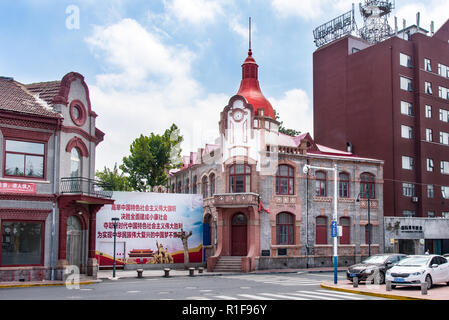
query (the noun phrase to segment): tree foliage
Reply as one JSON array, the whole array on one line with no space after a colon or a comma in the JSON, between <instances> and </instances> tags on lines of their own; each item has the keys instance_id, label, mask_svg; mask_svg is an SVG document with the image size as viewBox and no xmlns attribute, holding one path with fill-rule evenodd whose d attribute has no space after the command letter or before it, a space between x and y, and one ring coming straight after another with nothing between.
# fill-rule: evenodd
<instances>
[{"instance_id":1,"label":"tree foliage","mask_svg":"<svg viewBox=\"0 0 449 320\"><path fill-rule=\"evenodd\" d=\"M279 114L274 109L275 115L275 120L280 122L279 128L279 132L280 132L287 135L292 136L297 136L302 132L292 129L288 129L283 126L283 121L279 121L280 119Z\"/></svg>"},{"instance_id":2,"label":"tree foliage","mask_svg":"<svg viewBox=\"0 0 449 320\"><path fill-rule=\"evenodd\" d=\"M133 189L129 185L127 177L122 173L118 173L117 163L115 163L113 170L111 170L105 166L103 171L96 171L95 175L103 184L102 186L104 190L119 191L130 191Z\"/></svg>"},{"instance_id":3,"label":"tree foliage","mask_svg":"<svg viewBox=\"0 0 449 320\"><path fill-rule=\"evenodd\" d=\"M134 140L130 147L130 155L123 158L123 164L119 167L124 173L128 174L128 183L134 190L144 192L150 190L153 186L166 185L168 178L168 170L182 166L180 144L183 140L178 127L174 123L172 126L161 135L152 133L148 136L140 135L140 137Z\"/></svg>"}]
</instances>

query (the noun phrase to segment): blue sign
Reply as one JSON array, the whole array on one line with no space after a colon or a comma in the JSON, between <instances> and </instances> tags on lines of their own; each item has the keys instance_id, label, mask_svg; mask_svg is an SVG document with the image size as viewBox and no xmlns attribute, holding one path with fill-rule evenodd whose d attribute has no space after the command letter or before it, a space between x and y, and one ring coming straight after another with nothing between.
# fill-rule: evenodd
<instances>
[{"instance_id":1,"label":"blue sign","mask_svg":"<svg viewBox=\"0 0 449 320\"><path fill-rule=\"evenodd\" d=\"M338 234L337 229L337 221L333 220L335 221L332 221L331 226L331 237L337 237Z\"/></svg>"}]
</instances>

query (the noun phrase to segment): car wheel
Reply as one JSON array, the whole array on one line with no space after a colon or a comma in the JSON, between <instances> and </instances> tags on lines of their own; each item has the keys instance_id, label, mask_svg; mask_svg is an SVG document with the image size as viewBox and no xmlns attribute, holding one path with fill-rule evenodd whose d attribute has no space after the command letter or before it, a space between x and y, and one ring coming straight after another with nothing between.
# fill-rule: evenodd
<instances>
[{"instance_id":1,"label":"car wheel","mask_svg":"<svg viewBox=\"0 0 449 320\"><path fill-rule=\"evenodd\" d=\"M396 288L396 285L391 285L391 288L394 289Z\"/></svg>"},{"instance_id":2,"label":"car wheel","mask_svg":"<svg viewBox=\"0 0 449 320\"><path fill-rule=\"evenodd\" d=\"M431 289L433 284L432 283L432 279L430 275L427 275L425 279L425 281L427 284L427 289Z\"/></svg>"}]
</instances>

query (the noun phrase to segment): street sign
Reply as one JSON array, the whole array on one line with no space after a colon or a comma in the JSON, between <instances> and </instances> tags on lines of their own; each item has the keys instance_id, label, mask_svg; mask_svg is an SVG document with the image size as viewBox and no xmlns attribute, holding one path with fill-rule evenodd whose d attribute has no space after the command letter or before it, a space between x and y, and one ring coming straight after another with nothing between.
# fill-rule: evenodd
<instances>
[{"instance_id":1,"label":"street sign","mask_svg":"<svg viewBox=\"0 0 449 320\"><path fill-rule=\"evenodd\" d=\"M335 221L332 221L331 226L331 237L337 237L338 233L337 228L337 221L333 220Z\"/></svg>"}]
</instances>

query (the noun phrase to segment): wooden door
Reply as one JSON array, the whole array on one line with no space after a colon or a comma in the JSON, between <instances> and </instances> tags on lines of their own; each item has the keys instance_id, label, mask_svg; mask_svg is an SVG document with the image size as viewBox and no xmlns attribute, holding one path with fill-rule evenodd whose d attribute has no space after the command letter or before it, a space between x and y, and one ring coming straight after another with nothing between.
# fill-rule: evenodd
<instances>
[{"instance_id":1,"label":"wooden door","mask_svg":"<svg viewBox=\"0 0 449 320\"><path fill-rule=\"evenodd\" d=\"M247 256L247 220L246 216L242 213L238 213L233 216L231 228L232 228L231 237L231 256Z\"/></svg>"},{"instance_id":2,"label":"wooden door","mask_svg":"<svg viewBox=\"0 0 449 320\"><path fill-rule=\"evenodd\" d=\"M81 261L81 255L82 237L81 224L78 218L74 216L70 216L67 221L67 239L66 246L67 260L69 265L74 265L80 267Z\"/></svg>"}]
</instances>

